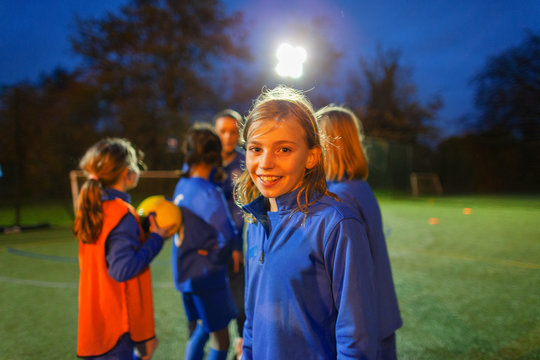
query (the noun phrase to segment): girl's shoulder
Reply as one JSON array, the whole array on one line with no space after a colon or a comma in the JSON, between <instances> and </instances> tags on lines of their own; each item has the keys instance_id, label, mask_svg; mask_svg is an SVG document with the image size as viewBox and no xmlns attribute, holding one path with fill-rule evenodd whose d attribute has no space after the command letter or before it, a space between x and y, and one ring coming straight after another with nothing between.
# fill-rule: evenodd
<instances>
[{"instance_id":1,"label":"girl's shoulder","mask_svg":"<svg viewBox=\"0 0 540 360\"><path fill-rule=\"evenodd\" d=\"M217 203L220 204L226 200L221 201L224 196L222 191L219 187L207 180L202 178L182 178L179 182L176 188L174 198L175 196L175 203L180 206L186 203L203 203L207 206L213 206Z\"/></svg>"},{"instance_id":2,"label":"girl's shoulder","mask_svg":"<svg viewBox=\"0 0 540 360\"><path fill-rule=\"evenodd\" d=\"M320 216L336 221L340 221L349 218L357 218L356 212L348 205L343 202L332 197L327 195L324 195L310 207L309 211L313 213L313 215Z\"/></svg>"},{"instance_id":3,"label":"girl's shoulder","mask_svg":"<svg viewBox=\"0 0 540 360\"><path fill-rule=\"evenodd\" d=\"M202 178L195 177L191 178L181 178L178 183L177 188L186 192L194 192L194 191L206 193L213 193L220 192L220 189L213 183L208 180Z\"/></svg>"},{"instance_id":4,"label":"girl's shoulder","mask_svg":"<svg viewBox=\"0 0 540 360\"><path fill-rule=\"evenodd\" d=\"M346 204L335 199L329 196L324 196L310 207L306 221L306 225L311 229L310 233L314 234L317 238L321 240L325 247L329 244L339 240L346 236L361 236L364 228L364 224L358 215L358 213Z\"/></svg>"},{"instance_id":5,"label":"girl's shoulder","mask_svg":"<svg viewBox=\"0 0 540 360\"><path fill-rule=\"evenodd\" d=\"M335 181L328 181L328 187L331 192L357 191L373 191L367 181L359 179L353 179L355 180Z\"/></svg>"}]
</instances>

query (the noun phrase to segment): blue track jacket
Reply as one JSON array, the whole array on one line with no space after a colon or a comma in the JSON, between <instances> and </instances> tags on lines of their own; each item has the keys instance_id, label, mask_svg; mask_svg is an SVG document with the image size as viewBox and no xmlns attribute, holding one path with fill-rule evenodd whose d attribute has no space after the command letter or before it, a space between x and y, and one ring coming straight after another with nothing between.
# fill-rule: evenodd
<instances>
[{"instance_id":1,"label":"blue track jacket","mask_svg":"<svg viewBox=\"0 0 540 360\"><path fill-rule=\"evenodd\" d=\"M190 178L182 177L177 184L174 193L174 203L182 210L184 230L184 240L179 248L173 240L172 261L173 277L177 290L184 292L193 292L226 286L228 282L227 277L227 264L230 259L233 243L239 240L222 191L208 180L196 177ZM204 251L207 255L201 254L200 250ZM176 233L174 240L178 237Z\"/></svg>"},{"instance_id":2,"label":"blue track jacket","mask_svg":"<svg viewBox=\"0 0 540 360\"><path fill-rule=\"evenodd\" d=\"M245 152L241 149L237 148L235 151L236 155L232 161L223 167L227 175L227 179L223 182L218 184L222 189L238 233L241 234L243 230L244 223L243 216L243 211L239 208L234 199L233 192L234 180L242 174L245 163ZM242 251L243 244L241 242L233 244L234 250Z\"/></svg>"},{"instance_id":3,"label":"blue track jacket","mask_svg":"<svg viewBox=\"0 0 540 360\"><path fill-rule=\"evenodd\" d=\"M363 221L366 227L367 235L371 250L375 271L375 287L377 296L378 312L379 340L386 338L400 328L402 323L393 281L389 257L383 230L382 218L379 206L376 198L371 188L368 183L362 180L350 180L352 181L334 182L328 182L329 190L338 196L341 201L351 207Z\"/></svg>"},{"instance_id":4,"label":"blue track jacket","mask_svg":"<svg viewBox=\"0 0 540 360\"><path fill-rule=\"evenodd\" d=\"M307 216L297 210L297 190L277 198L278 212L267 212L264 198L260 197L243 207L258 220L248 228L246 259L246 321L244 329L243 359L374 359L377 349L377 321L372 259L364 226L351 209L330 197L324 196L310 206Z\"/></svg>"}]
</instances>

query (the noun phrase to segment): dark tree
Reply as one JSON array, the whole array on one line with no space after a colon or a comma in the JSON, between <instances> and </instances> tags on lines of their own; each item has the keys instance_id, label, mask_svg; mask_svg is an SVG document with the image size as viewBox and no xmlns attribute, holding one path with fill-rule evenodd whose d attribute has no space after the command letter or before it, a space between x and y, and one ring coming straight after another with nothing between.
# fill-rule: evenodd
<instances>
[{"instance_id":1,"label":"dark tree","mask_svg":"<svg viewBox=\"0 0 540 360\"><path fill-rule=\"evenodd\" d=\"M527 143L539 141L540 113L540 35L528 31L522 43L488 59L483 70L474 77L473 82L476 86L476 104L480 111L480 129L500 130L502 132L508 132Z\"/></svg>"},{"instance_id":2,"label":"dark tree","mask_svg":"<svg viewBox=\"0 0 540 360\"><path fill-rule=\"evenodd\" d=\"M21 189L23 197L44 197L61 194L68 181L68 171L77 167L77 158L97 137L94 124L100 116L96 89L78 80L76 75L57 68L52 74L43 76L38 84L23 83L3 88L0 93L0 149L0 159L5 175L4 184L14 189Z\"/></svg>"},{"instance_id":3,"label":"dark tree","mask_svg":"<svg viewBox=\"0 0 540 360\"><path fill-rule=\"evenodd\" d=\"M523 41L518 45L488 59L483 70L474 77L473 82L476 86L476 104L480 112L477 125L478 137L489 138L494 147L498 146L497 152L491 151L490 156L494 158L497 163L497 172L485 175L506 179L501 187L504 190L538 191L540 182L540 34L528 31ZM513 154L510 158L501 154Z\"/></svg>"},{"instance_id":4,"label":"dark tree","mask_svg":"<svg viewBox=\"0 0 540 360\"><path fill-rule=\"evenodd\" d=\"M360 62L363 72L364 79L354 75L350 77L347 102L361 118L367 135L382 138L404 142L415 143L422 137L432 137L436 135L432 122L438 109L443 105L440 97L435 97L426 105L420 104L416 98L416 87L410 79L410 71L402 66L399 61L400 53L394 50L384 51L378 47L376 57L371 63L362 58Z\"/></svg>"},{"instance_id":5,"label":"dark tree","mask_svg":"<svg viewBox=\"0 0 540 360\"><path fill-rule=\"evenodd\" d=\"M227 15L221 2L217 0L133 0L116 14L110 13L104 19L77 20L77 33L72 39L74 50L86 59L85 72L88 80L101 89L103 110L102 127L116 133L128 137L150 155L149 164L153 167L163 166L163 154L165 150L166 138L170 135L180 136L182 132L189 124L191 115L202 108L213 108L220 96L213 90L220 89L213 84L217 77L215 66L219 61L228 57L248 59L248 52L241 43L242 35L239 29L242 19L240 14Z\"/></svg>"},{"instance_id":6,"label":"dark tree","mask_svg":"<svg viewBox=\"0 0 540 360\"><path fill-rule=\"evenodd\" d=\"M36 116L36 112L35 105L38 101L38 95L36 89L30 84L22 83L16 86L2 88L0 94L0 149L0 163L2 166L3 176L0 182L0 194L4 204L8 204L8 198L14 205L16 210L15 219L15 224L20 225L20 206L24 185L25 173L27 173L26 167L30 153L29 149L25 145L26 141L31 141L31 132L32 126L27 126Z\"/></svg>"}]
</instances>

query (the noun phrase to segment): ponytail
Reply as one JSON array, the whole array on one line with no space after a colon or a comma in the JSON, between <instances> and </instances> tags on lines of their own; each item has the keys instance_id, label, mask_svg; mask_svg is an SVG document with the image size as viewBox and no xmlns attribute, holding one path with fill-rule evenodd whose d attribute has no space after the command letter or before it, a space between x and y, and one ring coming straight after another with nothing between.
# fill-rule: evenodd
<instances>
[{"instance_id":1,"label":"ponytail","mask_svg":"<svg viewBox=\"0 0 540 360\"><path fill-rule=\"evenodd\" d=\"M83 185L80 191L78 199L77 210L74 226L74 235L78 237L85 244L94 243L100 234L103 223L103 215L101 195L101 191L102 189L99 180L89 178Z\"/></svg>"}]
</instances>

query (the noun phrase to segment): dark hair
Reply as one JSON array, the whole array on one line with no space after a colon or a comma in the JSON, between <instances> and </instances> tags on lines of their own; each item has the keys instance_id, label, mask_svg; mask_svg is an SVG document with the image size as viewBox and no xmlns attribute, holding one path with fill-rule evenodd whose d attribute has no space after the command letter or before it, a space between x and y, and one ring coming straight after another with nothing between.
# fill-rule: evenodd
<instances>
[{"instance_id":1,"label":"dark hair","mask_svg":"<svg viewBox=\"0 0 540 360\"><path fill-rule=\"evenodd\" d=\"M202 163L219 167L222 165L222 161L221 154L222 148L220 140L218 136L209 124L201 123L195 123L188 131L184 140L183 149L185 157L184 161L190 169L192 165Z\"/></svg>"}]
</instances>

